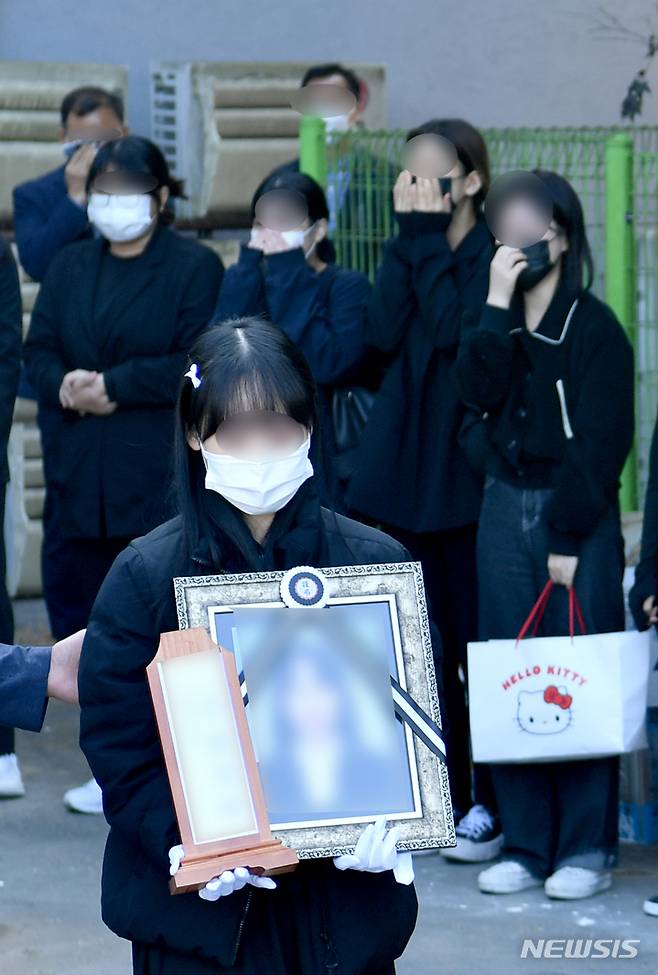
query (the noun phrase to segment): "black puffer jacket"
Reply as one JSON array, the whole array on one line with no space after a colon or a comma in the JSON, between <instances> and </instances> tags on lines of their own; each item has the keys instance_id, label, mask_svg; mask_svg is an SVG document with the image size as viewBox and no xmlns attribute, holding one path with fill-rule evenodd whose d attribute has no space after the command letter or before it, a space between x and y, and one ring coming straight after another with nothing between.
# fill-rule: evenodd
<instances>
[{"instance_id":1,"label":"black puffer jacket","mask_svg":"<svg viewBox=\"0 0 658 975\"><path fill-rule=\"evenodd\" d=\"M246 888L216 903L207 903L194 894L171 897L168 890L168 850L180 841L144 669L156 654L160 632L178 629L172 578L235 571L283 569L302 564L332 566L404 561L410 557L403 547L384 534L320 507L311 479L274 519L263 548L257 546L236 510L214 493L208 498L213 530L190 557L186 554L181 519L173 519L130 545L117 559L100 592L90 620L80 665L81 746L104 793L105 814L111 828L106 848L102 884L102 910L105 923L121 937L147 944L164 944L180 952L229 966L234 965L246 916L250 938L262 940L263 958L271 954L268 933L274 896L281 894L310 929L311 961L302 968L306 975L335 970L338 975L356 975L390 963L402 952L415 926L417 903L414 889L396 883L391 872L376 874L337 871L330 860L303 862L295 873L278 878L278 892Z\"/></svg>"}]
</instances>

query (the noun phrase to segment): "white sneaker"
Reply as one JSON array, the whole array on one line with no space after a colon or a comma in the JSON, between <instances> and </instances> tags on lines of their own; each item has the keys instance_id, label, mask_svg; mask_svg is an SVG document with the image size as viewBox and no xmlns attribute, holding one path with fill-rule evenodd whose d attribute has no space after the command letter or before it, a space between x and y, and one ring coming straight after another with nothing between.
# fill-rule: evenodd
<instances>
[{"instance_id":1,"label":"white sneaker","mask_svg":"<svg viewBox=\"0 0 658 975\"><path fill-rule=\"evenodd\" d=\"M506 860L489 867L478 875L478 884L480 891L484 893L501 894L514 893L542 885L542 881L531 873L523 866L516 861Z\"/></svg>"},{"instance_id":2,"label":"white sneaker","mask_svg":"<svg viewBox=\"0 0 658 975\"><path fill-rule=\"evenodd\" d=\"M504 843L504 839L497 817L492 816L488 809L484 805L476 804L469 811L459 822L456 828L456 847L445 848L441 851L443 858L464 862L484 862L495 859L500 853Z\"/></svg>"},{"instance_id":3,"label":"white sneaker","mask_svg":"<svg viewBox=\"0 0 658 975\"><path fill-rule=\"evenodd\" d=\"M13 753L0 756L0 798L17 798L25 795L25 790L16 754Z\"/></svg>"},{"instance_id":4,"label":"white sneaker","mask_svg":"<svg viewBox=\"0 0 658 975\"><path fill-rule=\"evenodd\" d=\"M646 914L651 916L658 917L658 897L653 897L646 900L643 905L643 910Z\"/></svg>"},{"instance_id":5,"label":"white sneaker","mask_svg":"<svg viewBox=\"0 0 658 975\"><path fill-rule=\"evenodd\" d=\"M550 897L558 899L583 899L610 888L612 883L612 876L610 871L602 870L595 870L571 866L564 866L558 870L546 880L544 886L546 894Z\"/></svg>"},{"instance_id":6,"label":"white sneaker","mask_svg":"<svg viewBox=\"0 0 658 975\"><path fill-rule=\"evenodd\" d=\"M100 788L95 779L91 778L88 782L81 786L68 790L64 795L63 800L68 809L74 812L99 815L103 813L102 798L102 793Z\"/></svg>"}]
</instances>

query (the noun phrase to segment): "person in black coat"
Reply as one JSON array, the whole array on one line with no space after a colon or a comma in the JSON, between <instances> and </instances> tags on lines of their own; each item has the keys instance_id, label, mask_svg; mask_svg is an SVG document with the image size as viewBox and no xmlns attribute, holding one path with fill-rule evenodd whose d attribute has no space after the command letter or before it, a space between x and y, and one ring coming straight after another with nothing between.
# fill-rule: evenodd
<instances>
[{"instance_id":1,"label":"person in black coat","mask_svg":"<svg viewBox=\"0 0 658 975\"><path fill-rule=\"evenodd\" d=\"M6 559L4 533L5 496L9 475L7 449L12 423L15 399L20 375L22 328L22 306L17 269L9 245L0 237L0 643L12 644L14 633L13 611L6 586ZM24 790L14 751L15 745L13 728L0 726L0 797L22 795Z\"/></svg>"},{"instance_id":2,"label":"person in black coat","mask_svg":"<svg viewBox=\"0 0 658 975\"><path fill-rule=\"evenodd\" d=\"M52 261L68 243L93 236L87 213L87 178L99 144L109 138L113 139L125 134L123 102L119 95L100 88L86 86L67 93L62 102L60 136L67 162L55 170L17 186L13 192L15 236L21 265L34 281L42 281Z\"/></svg>"},{"instance_id":3,"label":"person in black coat","mask_svg":"<svg viewBox=\"0 0 658 975\"><path fill-rule=\"evenodd\" d=\"M643 631L658 624L658 434L658 420L652 435L649 462L649 474L645 500L640 559L635 569L634 583L629 594L629 607L638 630ZM644 911L651 916L658 916L658 895L644 901Z\"/></svg>"},{"instance_id":4,"label":"person in black coat","mask_svg":"<svg viewBox=\"0 0 658 975\"><path fill-rule=\"evenodd\" d=\"M629 594L629 607L638 630L643 631L658 623L658 447L658 420L654 427L650 448L648 480L645 499L640 558L635 570L634 583Z\"/></svg>"},{"instance_id":5,"label":"person in black coat","mask_svg":"<svg viewBox=\"0 0 658 975\"><path fill-rule=\"evenodd\" d=\"M634 583L629 594L629 607L638 630L643 631L658 624L658 434L658 420L652 435L649 462L649 475L645 499L640 558L635 570ZM644 901L644 911L651 916L658 916L658 895Z\"/></svg>"},{"instance_id":6,"label":"person in black coat","mask_svg":"<svg viewBox=\"0 0 658 975\"><path fill-rule=\"evenodd\" d=\"M371 359L366 365L365 332L366 310L372 287L363 273L344 269L335 264L332 244L327 237L328 210L323 190L311 177L298 173L290 173L265 180L256 191L252 203L253 230L249 244L242 246L238 263L228 269L223 282L215 315L217 321L245 315L260 315L276 324L296 343L308 361L320 391L323 416L325 468L322 472L322 494L324 499L340 504L340 486L331 474L330 460L336 451L331 422L331 402L334 389L357 382L375 386L379 377ZM280 206L289 207L296 230L274 230L272 225L292 225L282 217Z\"/></svg>"},{"instance_id":7,"label":"person in black coat","mask_svg":"<svg viewBox=\"0 0 658 975\"><path fill-rule=\"evenodd\" d=\"M90 218L102 237L66 247L53 262L37 298L25 347L28 378L37 389L46 487L42 557L43 589L53 635L58 638L84 627L101 582L117 554L133 539L165 520L169 514L168 492L171 473L171 445L177 378L190 346L208 324L224 271L218 256L199 243L182 238L169 229L168 197L182 192L179 184L171 178L162 152L150 141L131 136L101 146L89 174ZM100 794L93 781L66 793L64 803L76 812L101 813Z\"/></svg>"},{"instance_id":8,"label":"person in black coat","mask_svg":"<svg viewBox=\"0 0 658 975\"><path fill-rule=\"evenodd\" d=\"M276 891L245 887L212 904L193 893L171 898L168 890L169 860L180 840L145 672L158 649L160 633L178 628L172 581L173 577L284 569L303 564L321 567L405 560L407 553L396 541L320 506L308 457L310 432L319 423L315 386L302 354L281 331L259 320L241 319L208 330L190 352L191 364L180 389L176 453L181 514L130 545L117 559L101 589L91 617L80 664L81 746L102 787L110 833L105 854L102 887L102 916L113 932L132 941L135 975L157 970L161 975L243 974L318 975L336 970L346 975L389 975L415 926L417 904L413 885L396 882L392 872L339 871L329 859L304 862L293 873L278 877ZM253 459L265 451L270 459L256 473Z\"/></svg>"},{"instance_id":9,"label":"person in black coat","mask_svg":"<svg viewBox=\"0 0 658 975\"><path fill-rule=\"evenodd\" d=\"M177 377L189 349L210 318L221 280L222 264L211 250L174 234L162 219L170 189L176 189L159 149L147 141L133 136L104 145L99 151L90 174L90 215L104 235L99 239L70 246L57 257L39 293L24 349L29 377L37 388L40 410L52 415L50 440L43 444L47 494L46 536L43 555L44 591L54 636L58 638L84 626L102 578L120 550L132 539L165 520ZM48 553L52 538L62 542L55 560ZM116 186L103 182L108 177L126 180L127 188ZM145 178L152 188L144 193ZM134 185L134 194L124 195Z\"/></svg>"},{"instance_id":10,"label":"person in black coat","mask_svg":"<svg viewBox=\"0 0 658 975\"><path fill-rule=\"evenodd\" d=\"M634 365L631 345L612 311L587 290L592 278L592 264L580 201L569 183L554 172L536 171L552 203L553 217L541 240L522 250L507 243L499 247L491 263L489 293L479 326L466 339L458 361L458 378L463 398L472 408L461 435L469 458L486 479L478 536L480 639L514 639L549 578L557 586L544 615L540 636L568 635L568 589L575 588L588 634L625 629L622 583L624 564L618 497L619 479L634 437ZM548 896L569 899L583 898L610 886L618 839L618 759L605 759L517 765L498 764L491 767L505 841L502 861L479 875L481 891L508 893L543 884Z\"/></svg>"},{"instance_id":11,"label":"person in black coat","mask_svg":"<svg viewBox=\"0 0 658 975\"><path fill-rule=\"evenodd\" d=\"M364 430L356 469L347 491L347 505L399 538L420 562L444 648L449 770L453 803L458 818L469 811L472 803L468 721L460 669L465 669L466 643L476 638L477 601L475 539L481 496L481 478L472 470L456 440L464 413L453 376L454 363L465 329L476 321L484 303L492 240L479 209L490 179L487 152L482 136L462 120L436 120L410 132L408 138L439 136L452 142L458 156L446 187L440 187L438 179L418 178L403 170L397 181L394 195L399 234L388 244L374 289L366 337L369 343L388 357L389 365ZM493 805L486 778L475 777L475 801L478 809L472 831L466 819L469 834L458 838L462 848L468 846L472 859L496 856L497 828L489 811Z\"/></svg>"}]
</instances>

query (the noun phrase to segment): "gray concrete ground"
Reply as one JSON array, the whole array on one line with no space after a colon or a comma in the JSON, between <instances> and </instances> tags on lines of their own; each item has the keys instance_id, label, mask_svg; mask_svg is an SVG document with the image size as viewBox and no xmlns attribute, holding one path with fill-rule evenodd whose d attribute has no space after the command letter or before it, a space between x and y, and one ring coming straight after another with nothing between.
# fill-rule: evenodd
<instances>
[{"instance_id":1,"label":"gray concrete ground","mask_svg":"<svg viewBox=\"0 0 658 975\"><path fill-rule=\"evenodd\" d=\"M77 719L75 711L55 702L50 706L42 735L19 734L18 748L28 791L26 799L0 802L0 974L9 975L122 975L130 971L128 946L105 929L99 917L99 873L106 828L102 818L73 815L65 810L60 797L68 787L84 782L88 774L77 746ZM642 899L649 894L658 894L658 847L624 847L613 890L590 900L571 904L548 901L540 890L507 897L483 896L476 891L477 867L452 864L435 855L416 859L417 885L421 908L417 930L398 968L400 975L440 973L444 975L512 975L540 970L544 975L569 975L610 970L613 965L639 973L658 972L658 921L641 914ZM523 938L639 939L639 954L634 960L566 960L519 958ZM42 606L24 602L17 607L17 639L37 643L45 639Z\"/></svg>"}]
</instances>

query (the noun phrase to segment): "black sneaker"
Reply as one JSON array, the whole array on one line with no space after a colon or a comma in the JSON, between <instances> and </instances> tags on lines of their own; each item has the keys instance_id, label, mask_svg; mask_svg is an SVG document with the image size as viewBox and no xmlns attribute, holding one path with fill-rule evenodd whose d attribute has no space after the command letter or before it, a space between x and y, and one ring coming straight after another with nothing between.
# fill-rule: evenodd
<instances>
[{"instance_id":1,"label":"black sneaker","mask_svg":"<svg viewBox=\"0 0 658 975\"><path fill-rule=\"evenodd\" d=\"M495 859L500 854L504 841L498 818L493 816L484 806L478 804L473 806L469 811L460 821L456 828L457 845L453 848L446 848L442 850L442 854L445 858L463 862L483 862Z\"/></svg>"},{"instance_id":2,"label":"black sneaker","mask_svg":"<svg viewBox=\"0 0 658 975\"><path fill-rule=\"evenodd\" d=\"M643 905L643 909L646 914L651 916L658 917L658 896L646 899Z\"/></svg>"}]
</instances>

